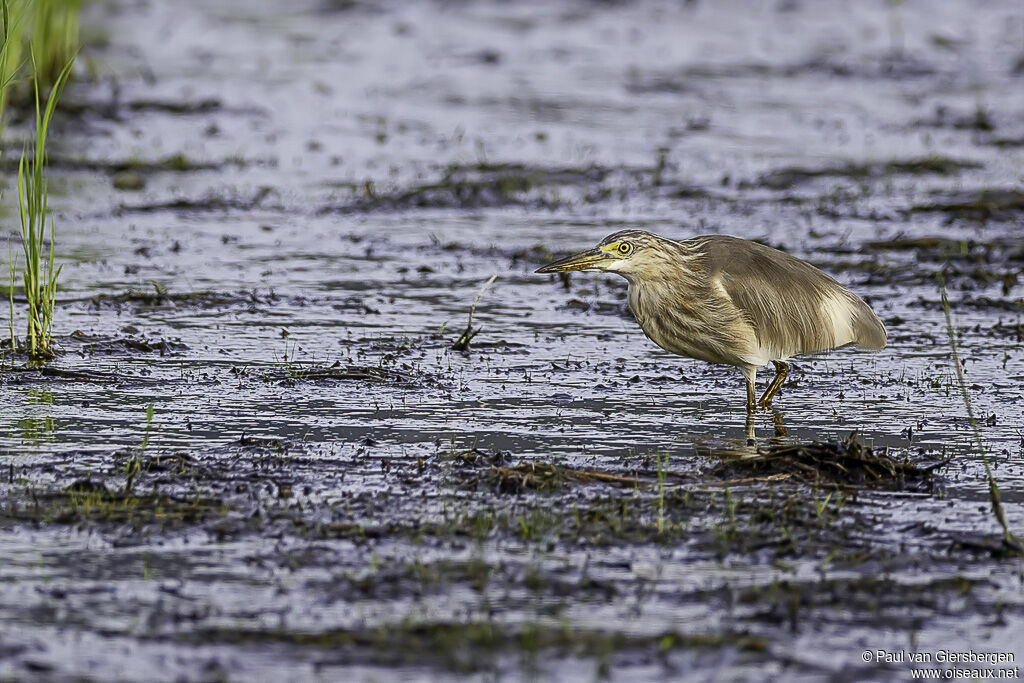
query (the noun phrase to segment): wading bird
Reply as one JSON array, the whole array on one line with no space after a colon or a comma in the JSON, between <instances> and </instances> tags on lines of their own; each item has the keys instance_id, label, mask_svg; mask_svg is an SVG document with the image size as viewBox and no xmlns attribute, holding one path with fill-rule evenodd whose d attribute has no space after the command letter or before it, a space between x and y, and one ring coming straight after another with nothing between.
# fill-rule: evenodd
<instances>
[{"instance_id":1,"label":"wading bird","mask_svg":"<svg viewBox=\"0 0 1024 683\"><path fill-rule=\"evenodd\" d=\"M764 245L730 236L703 236L679 242L639 230L625 230L606 237L597 247L546 265L536 272L612 271L628 279L628 304L646 336L668 352L704 361L738 367L746 378L747 412L755 412L755 383L757 369L771 361L778 372L760 399L760 406L767 409L788 375L790 357L821 352L853 344L874 351L885 347L887 335L884 325L863 300L811 264Z\"/></svg>"}]
</instances>

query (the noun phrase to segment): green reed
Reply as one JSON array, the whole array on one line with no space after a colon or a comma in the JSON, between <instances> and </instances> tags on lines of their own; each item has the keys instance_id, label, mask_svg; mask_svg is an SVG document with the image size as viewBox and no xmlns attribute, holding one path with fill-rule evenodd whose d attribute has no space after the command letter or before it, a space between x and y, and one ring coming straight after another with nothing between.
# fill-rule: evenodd
<instances>
[{"instance_id":1,"label":"green reed","mask_svg":"<svg viewBox=\"0 0 1024 683\"><path fill-rule=\"evenodd\" d=\"M43 88L55 87L61 80L68 64L72 62L79 49L79 17L83 0L33 0L29 3L32 11L32 21L31 50L34 60L34 71L36 79L42 84Z\"/></svg>"},{"instance_id":2,"label":"green reed","mask_svg":"<svg viewBox=\"0 0 1024 683\"><path fill-rule=\"evenodd\" d=\"M67 64L73 60L79 48L79 22L82 0L0 0L0 19L4 23L0 29L0 113L2 115L14 88L15 99L20 102L30 103L33 89L26 86L31 81L44 91L54 86Z\"/></svg>"},{"instance_id":3,"label":"green reed","mask_svg":"<svg viewBox=\"0 0 1024 683\"><path fill-rule=\"evenodd\" d=\"M16 79L20 66L20 57L22 46L22 37L19 29L22 25L20 14L12 13L12 9L8 0L0 0L0 20L3 24L0 28L0 68L0 116L2 116L6 104L8 89Z\"/></svg>"},{"instance_id":4,"label":"green reed","mask_svg":"<svg viewBox=\"0 0 1024 683\"><path fill-rule=\"evenodd\" d=\"M16 277L16 272L14 256L9 246L8 250L9 282L9 327L10 347L12 354L17 348L17 344L14 323L14 284Z\"/></svg>"},{"instance_id":5,"label":"green reed","mask_svg":"<svg viewBox=\"0 0 1024 683\"><path fill-rule=\"evenodd\" d=\"M55 265L54 223L51 217L49 224L49 240L47 240L47 207L48 189L46 169L46 149L47 133L58 101L71 70L73 62L69 62L59 74L48 96L45 109L41 109L39 78L34 81L35 105L35 125L34 150L30 157L28 150L23 151L18 170L18 191L22 241L25 260L23 278L28 317L26 339L30 356L34 358L51 357L52 323L58 278L62 267Z\"/></svg>"}]
</instances>

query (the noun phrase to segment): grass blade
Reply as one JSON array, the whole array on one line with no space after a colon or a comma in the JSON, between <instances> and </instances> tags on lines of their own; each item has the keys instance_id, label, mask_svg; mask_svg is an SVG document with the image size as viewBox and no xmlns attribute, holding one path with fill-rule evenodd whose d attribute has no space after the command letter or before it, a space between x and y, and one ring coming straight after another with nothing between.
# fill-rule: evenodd
<instances>
[{"instance_id":1,"label":"grass blade","mask_svg":"<svg viewBox=\"0 0 1024 683\"><path fill-rule=\"evenodd\" d=\"M973 406L965 378L962 364L960 360L956 339L956 330L952 318L952 314L945 286L941 287L941 299L945 316L946 326L951 352L951 358L957 380L978 451L984 466L988 482L990 501L994 515L1003 530L1004 543L1012 548L1021 549L1021 543L1010 531L1002 505L998 487L989 462L979 426L974 414Z\"/></svg>"}]
</instances>

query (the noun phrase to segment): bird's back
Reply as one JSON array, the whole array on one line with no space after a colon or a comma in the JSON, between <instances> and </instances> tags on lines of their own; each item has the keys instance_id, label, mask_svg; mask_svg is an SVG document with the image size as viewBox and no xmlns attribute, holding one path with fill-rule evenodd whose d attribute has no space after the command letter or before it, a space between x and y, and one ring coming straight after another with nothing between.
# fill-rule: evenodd
<instances>
[{"instance_id":1,"label":"bird's back","mask_svg":"<svg viewBox=\"0 0 1024 683\"><path fill-rule=\"evenodd\" d=\"M780 360L796 355L814 353L852 344L868 349L882 349L886 343L886 332L883 324L864 301L817 268L788 254L754 242L726 236L710 236L688 240L682 243L704 254L704 265L711 284L725 294L754 329L760 348L759 361Z\"/></svg>"}]
</instances>

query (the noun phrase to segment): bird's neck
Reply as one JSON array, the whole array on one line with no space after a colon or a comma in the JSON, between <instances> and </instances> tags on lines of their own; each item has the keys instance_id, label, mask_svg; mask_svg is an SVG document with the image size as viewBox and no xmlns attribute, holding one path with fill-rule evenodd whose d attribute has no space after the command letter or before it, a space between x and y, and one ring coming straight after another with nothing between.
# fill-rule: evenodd
<instances>
[{"instance_id":1,"label":"bird's neck","mask_svg":"<svg viewBox=\"0 0 1024 683\"><path fill-rule=\"evenodd\" d=\"M646 255L643 263L636 268L619 272L629 281L630 285L660 289L665 288L685 290L694 290L706 287L708 279L703 257L697 250L680 243L673 242L670 247Z\"/></svg>"}]
</instances>

